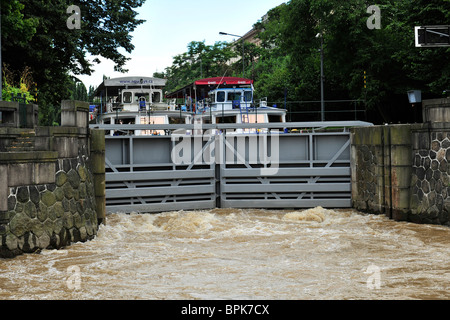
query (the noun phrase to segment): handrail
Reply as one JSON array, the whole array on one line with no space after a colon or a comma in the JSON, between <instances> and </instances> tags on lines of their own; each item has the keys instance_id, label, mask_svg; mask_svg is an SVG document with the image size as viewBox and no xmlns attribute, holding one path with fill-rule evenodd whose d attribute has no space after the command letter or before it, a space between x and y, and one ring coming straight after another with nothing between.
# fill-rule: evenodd
<instances>
[{"instance_id":1,"label":"handrail","mask_svg":"<svg viewBox=\"0 0 450 320\"><path fill-rule=\"evenodd\" d=\"M91 124L90 129L113 130L187 130L202 129L206 130L239 129L273 129L296 128L324 129L329 128L343 128L360 127L373 126L372 123L361 121L320 121L316 122L288 122L266 123L247 123L243 124L231 123L205 124L197 125L199 124L121 124L123 125L115 124Z\"/></svg>"}]
</instances>

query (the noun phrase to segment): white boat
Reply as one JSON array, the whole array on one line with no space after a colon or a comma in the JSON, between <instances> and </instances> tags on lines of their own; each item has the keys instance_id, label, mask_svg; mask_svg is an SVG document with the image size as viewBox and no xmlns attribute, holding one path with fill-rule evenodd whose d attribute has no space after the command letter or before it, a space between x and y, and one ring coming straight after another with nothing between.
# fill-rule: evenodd
<instances>
[{"instance_id":1,"label":"white boat","mask_svg":"<svg viewBox=\"0 0 450 320\"><path fill-rule=\"evenodd\" d=\"M111 130L110 135L132 134L137 135L163 135L167 133L163 130L152 130L150 125L149 130L121 130L120 125L125 124L138 124L142 125L153 124L207 124L230 123L242 124L286 122L286 110L272 106L267 106L267 102L263 99L257 104L254 100L254 94L253 81L248 79L229 77L201 79L175 92L164 95L163 91L167 80L150 77L122 77L124 78L105 79L95 91L95 96L100 99L100 105L91 115L92 121L98 124L117 124L117 130ZM258 129L247 128L243 129L236 129L233 133L258 133L266 129ZM164 102L165 97L170 103Z\"/></svg>"},{"instance_id":2,"label":"white boat","mask_svg":"<svg viewBox=\"0 0 450 320\"><path fill-rule=\"evenodd\" d=\"M110 135L122 135L126 134L143 135L154 135L166 134L161 130L121 130L120 125L125 124L185 124L189 113L176 110L175 106L170 106L164 102L164 94L163 90L167 80L153 77L121 77L123 78L106 79L99 85L94 94L96 98L100 99L100 104L91 116L92 121L98 124L113 124L117 125L117 130L110 131Z\"/></svg>"},{"instance_id":3,"label":"white boat","mask_svg":"<svg viewBox=\"0 0 450 320\"><path fill-rule=\"evenodd\" d=\"M175 101L183 101L184 105L180 105L181 110L189 112L187 123L196 124L208 124L231 123L242 124L263 123L286 122L286 110L275 106L267 106L267 99L260 99L258 102L254 100L254 95L253 80L233 77L219 77L215 78L208 78L195 81L194 83L167 95L170 98L173 106ZM235 133L261 132L265 129L237 129Z\"/></svg>"}]
</instances>

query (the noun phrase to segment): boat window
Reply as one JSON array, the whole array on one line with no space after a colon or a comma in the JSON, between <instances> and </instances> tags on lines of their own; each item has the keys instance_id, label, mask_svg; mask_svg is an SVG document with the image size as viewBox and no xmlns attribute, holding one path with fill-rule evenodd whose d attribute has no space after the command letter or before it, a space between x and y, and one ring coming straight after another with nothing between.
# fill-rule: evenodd
<instances>
[{"instance_id":1,"label":"boat window","mask_svg":"<svg viewBox=\"0 0 450 320\"><path fill-rule=\"evenodd\" d=\"M218 91L217 94L217 102L225 102L225 92L223 91Z\"/></svg>"},{"instance_id":2,"label":"boat window","mask_svg":"<svg viewBox=\"0 0 450 320\"><path fill-rule=\"evenodd\" d=\"M248 117L248 122L251 123L267 123L266 118L264 114L249 114Z\"/></svg>"},{"instance_id":3,"label":"boat window","mask_svg":"<svg viewBox=\"0 0 450 320\"><path fill-rule=\"evenodd\" d=\"M120 119L115 119L115 124L133 124L135 123L135 119L133 118L122 118Z\"/></svg>"},{"instance_id":4,"label":"boat window","mask_svg":"<svg viewBox=\"0 0 450 320\"><path fill-rule=\"evenodd\" d=\"M241 99L241 92L228 92L227 102L228 101L236 101L236 100L240 101Z\"/></svg>"},{"instance_id":5,"label":"boat window","mask_svg":"<svg viewBox=\"0 0 450 320\"><path fill-rule=\"evenodd\" d=\"M269 118L269 122L283 122L282 120L282 116L280 115L270 115L268 116Z\"/></svg>"},{"instance_id":6,"label":"boat window","mask_svg":"<svg viewBox=\"0 0 450 320\"><path fill-rule=\"evenodd\" d=\"M140 124L165 124L168 122L168 118L165 116L143 116L141 117L140 118ZM140 135L163 135L165 134L164 130L142 130Z\"/></svg>"},{"instance_id":7,"label":"boat window","mask_svg":"<svg viewBox=\"0 0 450 320\"><path fill-rule=\"evenodd\" d=\"M216 119L216 123L236 123L236 116L228 116L220 117L222 116L217 116Z\"/></svg>"},{"instance_id":8,"label":"boat window","mask_svg":"<svg viewBox=\"0 0 450 320\"><path fill-rule=\"evenodd\" d=\"M185 122L183 118L175 117L169 117L169 123L172 124L184 124Z\"/></svg>"},{"instance_id":9,"label":"boat window","mask_svg":"<svg viewBox=\"0 0 450 320\"><path fill-rule=\"evenodd\" d=\"M130 92L124 92L123 95L123 103L131 103L132 101L132 93Z\"/></svg>"},{"instance_id":10,"label":"boat window","mask_svg":"<svg viewBox=\"0 0 450 320\"><path fill-rule=\"evenodd\" d=\"M157 103L162 102L161 99L161 93L159 92L155 92L153 93L152 94L152 102L156 102Z\"/></svg>"},{"instance_id":11,"label":"boat window","mask_svg":"<svg viewBox=\"0 0 450 320\"><path fill-rule=\"evenodd\" d=\"M251 102L252 100L252 92L250 91L245 91L244 94L244 101L247 102Z\"/></svg>"},{"instance_id":12,"label":"boat window","mask_svg":"<svg viewBox=\"0 0 450 320\"><path fill-rule=\"evenodd\" d=\"M135 102L139 102L140 97L141 98L145 98L145 101L148 102L149 102L149 93L135 93Z\"/></svg>"}]
</instances>

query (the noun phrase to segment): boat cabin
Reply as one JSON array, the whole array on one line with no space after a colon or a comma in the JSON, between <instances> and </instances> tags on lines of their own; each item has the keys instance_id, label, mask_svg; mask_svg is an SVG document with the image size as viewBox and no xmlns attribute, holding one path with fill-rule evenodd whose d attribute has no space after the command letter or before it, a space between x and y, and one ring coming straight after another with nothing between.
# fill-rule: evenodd
<instances>
[{"instance_id":1,"label":"boat cabin","mask_svg":"<svg viewBox=\"0 0 450 320\"><path fill-rule=\"evenodd\" d=\"M169 124L174 123L181 124L186 123L186 113L176 110L174 106L170 106L164 102L164 95L163 90L166 83L165 79L146 77L121 77L123 78L105 79L95 91L95 97L100 100L100 104L93 113L91 117L97 124L111 124L118 125L117 130L111 130L110 135L123 135L127 134L146 135L165 134L163 130L145 130L127 131L121 130L120 125L125 124Z\"/></svg>"}]
</instances>

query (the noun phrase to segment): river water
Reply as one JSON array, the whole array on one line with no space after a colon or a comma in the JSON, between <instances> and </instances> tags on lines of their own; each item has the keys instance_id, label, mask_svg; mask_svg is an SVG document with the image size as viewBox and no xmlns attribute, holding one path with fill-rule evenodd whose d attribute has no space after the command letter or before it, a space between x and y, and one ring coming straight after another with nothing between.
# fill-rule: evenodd
<instances>
[{"instance_id":1,"label":"river water","mask_svg":"<svg viewBox=\"0 0 450 320\"><path fill-rule=\"evenodd\" d=\"M97 237L92 241L74 244L62 250L44 250L39 254L23 255L10 260L0 260L0 299L172 299L233 299L301 300L321 299L450 299L450 227L425 225L391 221L384 216L366 215L353 210L327 210L319 207L314 209L294 211L219 209L208 211L181 211L158 214L112 214L107 216L107 224L101 226Z\"/></svg>"}]
</instances>

